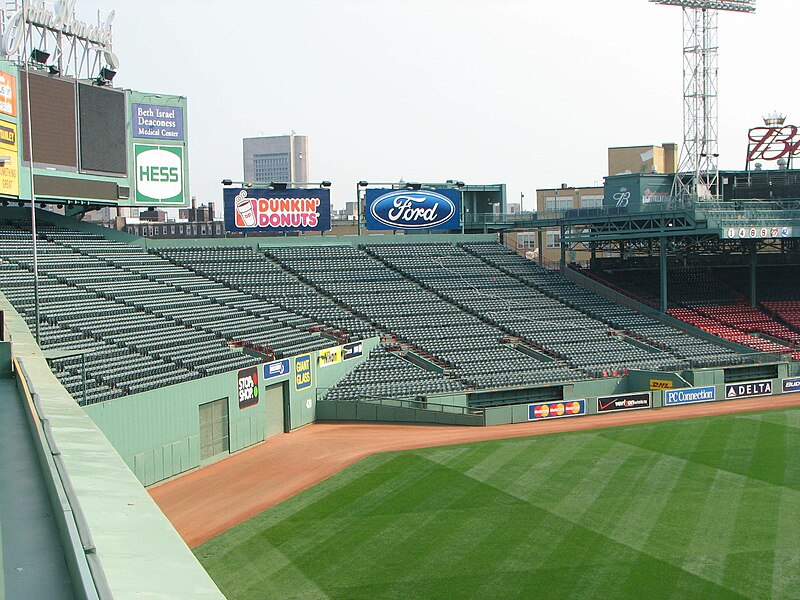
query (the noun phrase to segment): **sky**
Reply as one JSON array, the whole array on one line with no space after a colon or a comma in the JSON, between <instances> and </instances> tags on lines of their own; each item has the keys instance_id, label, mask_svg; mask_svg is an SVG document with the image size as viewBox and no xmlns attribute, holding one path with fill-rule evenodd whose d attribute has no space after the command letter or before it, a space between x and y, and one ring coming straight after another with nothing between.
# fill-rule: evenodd
<instances>
[{"instance_id":1,"label":"sky","mask_svg":"<svg viewBox=\"0 0 800 600\"><path fill-rule=\"evenodd\" d=\"M242 137L295 133L309 136L310 180L332 180L332 201L338 208L354 198L356 182L463 180L469 184L506 183L509 203L525 195L525 209L533 209L536 188L600 185L607 172L607 147L682 142L682 9L641 0L561 0L553 2L510 0L224 0L78 0L78 18L92 21L96 10L114 10L114 50L121 62L114 86L187 97L191 192L200 202L221 201L221 179L242 179ZM799 0L759 0L756 15L721 13L719 21L720 65L720 168L744 168L747 129L762 125L762 116L777 109L800 123L796 109L800 86L793 72L798 50L791 25L800 21Z\"/></svg>"}]
</instances>

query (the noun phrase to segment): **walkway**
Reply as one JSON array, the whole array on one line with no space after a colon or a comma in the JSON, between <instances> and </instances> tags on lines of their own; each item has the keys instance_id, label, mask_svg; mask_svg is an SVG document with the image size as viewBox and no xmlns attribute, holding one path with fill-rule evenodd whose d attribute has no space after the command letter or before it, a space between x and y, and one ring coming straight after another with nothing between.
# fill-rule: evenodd
<instances>
[{"instance_id":1,"label":"walkway","mask_svg":"<svg viewBox=\"0 0 800 600\"><path fill-rule=\"evenodd\" d=\"M0 378L0 441L0 542L0 597L9 599L38 598L52 600L70 599L74 597L58 532L55 523L24 409L13 378Z\"/></svg>"}]
</instances>

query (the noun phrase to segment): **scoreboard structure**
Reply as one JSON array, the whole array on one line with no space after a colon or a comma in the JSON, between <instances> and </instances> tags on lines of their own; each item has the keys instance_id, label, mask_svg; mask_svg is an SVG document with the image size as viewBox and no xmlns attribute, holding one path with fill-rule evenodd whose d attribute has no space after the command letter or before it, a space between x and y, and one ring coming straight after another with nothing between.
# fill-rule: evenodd
<instances>
[{"instance_id":1,"label":"scoreboard structure","mask_svg":"<svg viewBox=\"0 0 800 600\"><path fill-rule=\"evenodd\" d=\"M128 207L187 207L189 198L187 114L185 97L115 89L96 80L65 76L44 67L24 66L10 60L0 60L0 201L34 202L74 206L76 211L105 206Z\"/></svg>"}]
</instances>

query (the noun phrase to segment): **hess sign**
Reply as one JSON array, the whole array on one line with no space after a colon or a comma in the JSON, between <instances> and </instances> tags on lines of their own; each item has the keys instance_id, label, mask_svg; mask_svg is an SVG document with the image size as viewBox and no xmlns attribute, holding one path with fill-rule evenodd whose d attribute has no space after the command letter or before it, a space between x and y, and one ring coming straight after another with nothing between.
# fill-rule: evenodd
<instances>
[{"instance_id":1,"label":"hess sign","mask_svg":"<svg viewBox=\"0 0 800 600\"><path fill-rule=\"evenodd\" d=\"M792 125L770 126L750 129L748 135L749 142L748 161L762 160L769 161L776 161L782 158L788 160L794 157L800 157L800 138L797 127Z\"/></svg>"},{"instance_id":2,"label":"hess sign","mask_svg":"<svg viewBox=\"0 0 800 600\"><path fill-rule=\"evenodd\" d=\"M399 190L373 189L366 192L366 227L370 230L454 230L460 228L460 191L451 189L427 190Z\"/></svg>"}]
</instances>

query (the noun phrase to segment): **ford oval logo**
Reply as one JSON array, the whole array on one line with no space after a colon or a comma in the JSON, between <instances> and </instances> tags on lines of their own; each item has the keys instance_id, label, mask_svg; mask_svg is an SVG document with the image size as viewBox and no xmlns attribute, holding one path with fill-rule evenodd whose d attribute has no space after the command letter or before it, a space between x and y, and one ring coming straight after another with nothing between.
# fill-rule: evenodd
<instances>
[{"instance_id":1,"label":"ford oval logo","mask_svg":"<svg viewBox=\"0 0 800 600\"><path fill-rule=\"evenodd\" d=\"M450 198L440 193L431 191L413 191L404 190L386 193L374 199L369 208L369 214L376 221L391 228L400 229L424 229L441 228L455 217L457 212L457 204ZM450 224L454 228L458 228L459 224Z\"/></svg>"}]
</instances>

